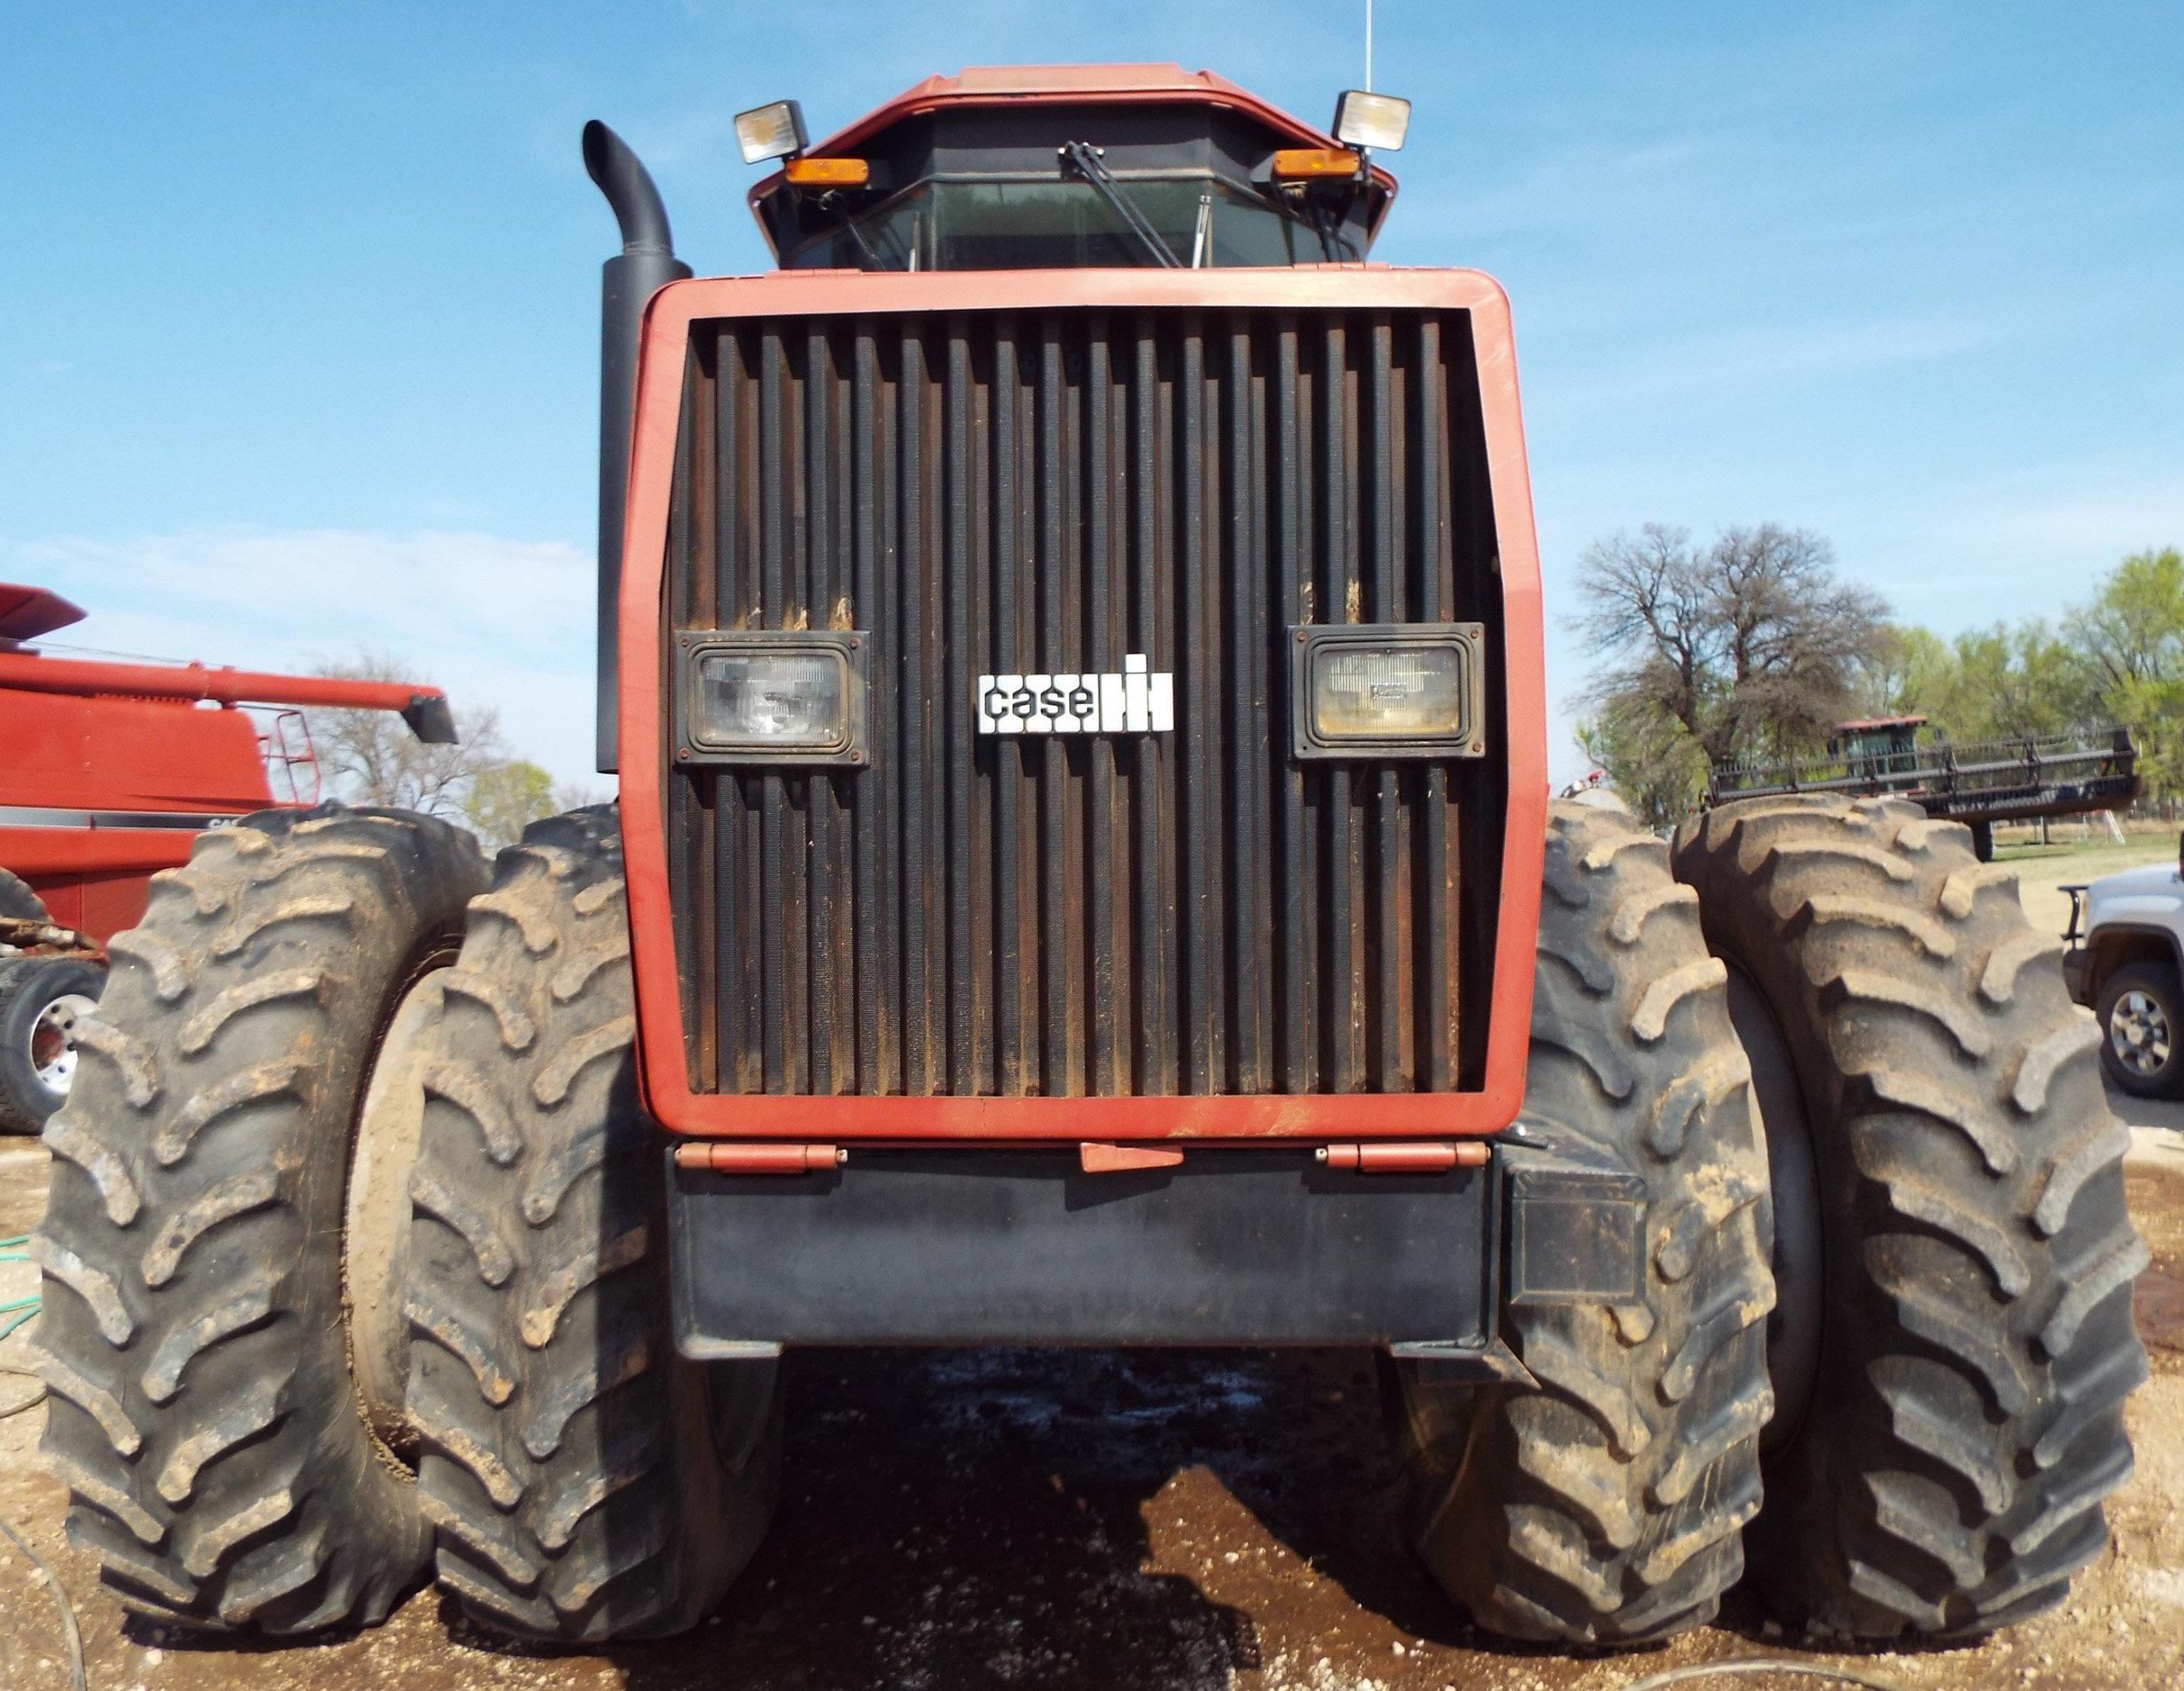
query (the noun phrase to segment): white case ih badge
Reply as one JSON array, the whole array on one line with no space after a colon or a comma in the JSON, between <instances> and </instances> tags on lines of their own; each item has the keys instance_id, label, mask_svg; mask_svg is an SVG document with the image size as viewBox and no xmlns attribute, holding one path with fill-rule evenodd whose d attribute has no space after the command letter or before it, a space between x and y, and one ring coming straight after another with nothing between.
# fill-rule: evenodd
<instances>
[{"instance_id":1,"label":"white case ih badge","mask_svg":"<svg viewBox=\"0 0 2184 1691\"><path fill-rule=\"evenodd\" d=\"M1173 673L1148 673L1148 659L1143 655L1128 655L1121 673L979 676L976 704L979 732L1006 734L1134 734L1170 732L1174 725Z\"/></svg>"}]
</instances>

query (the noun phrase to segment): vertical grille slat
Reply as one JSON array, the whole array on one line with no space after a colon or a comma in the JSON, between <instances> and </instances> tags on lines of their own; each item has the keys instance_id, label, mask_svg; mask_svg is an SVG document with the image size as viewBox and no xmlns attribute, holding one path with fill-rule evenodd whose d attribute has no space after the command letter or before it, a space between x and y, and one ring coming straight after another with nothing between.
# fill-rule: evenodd
<instances>
[{"instance_id":1,"label":"vertical grille slat","mask_svg":"<svg viewBox=\"0 0 2184 1691\"><path fill-rule=\"evenodd\" d=\"M811 1033L810 1082L811 1091L826 1095L836 1090L834 1039L836 957L839 948L835 919L837 818L833 782L825 773L807 776L807 802L810 808L808 981ZM805 334L803 556L808 583L802 600L815 626L828 626L837 596L833 576L832 501L829 466L831 359L825 329L814 322Z\"/></svg>"},{"instance_id":2,"label":"vertical grille slat","mask_svg":"<svg viewBox=\"0 0 2184 1691\"><path fill-rule=\"evenodd\" d=\"M1330 1091L1346 1094L1357 1089L1355 1060L1357 1031L1356 969L1353 910L1356 898L1352 808L1352 773L1347 765L1328 764L1322 777L1327 828L1325 984L1329 1000L1327 1031ZM1320 361L1321 424L1319 446L1323 478L1321 546L1324 574L1315 621L1328 623L1362 621L1352 596L1354 546L1350 505L1347 338L1340 321L1329 321L1325 329Z\"/></svg>"},{"instance_id":3,"label":"vertical grille slat","mask_svg":"<svg viewBox=\"0 0 2184 1691\"><path fill-rule=\"evenodd\" d=\"M1173 1043L1174 1015L1178 1000L1175 939L1170 917L1174 906L1164 823L1174 808L1164 801L1171 778L1171 753L1157 736L1143 734L1129 746L1138 795L1132 858L1135 890L1135 938L1140 970L1135 1087L1140 1092L1164 1094L1178 1088ZM1139 322L1133 344L1130 463L1132 577L1131 610L1132 650L1147 655L1168 650L1160 641L1158 576L1165 574L1163 541L1171 529L1161 516L1162 415L1158 348L1151 323Z\"/></svg>"},{"instance_id":4,"label":"vertical grille slat","mask_svg":"<svg viewBox=\"0 0 2184 1691\"><path fill-rule=\"evenodd\" d=\"M1401 815L1398 770L1391 764L1378 770L1375 800L1376 874L1371 890L1378 929L1374 945L1377 981L1372 1001L1375 1008L1378 1090L1406 1090L1402 1047L1404 1026L1400 952L1409 916L1401 883ZM1406 619L1398 592L1393 486L1396 441L1393 412L1391 328L1383 318L1372 322L1369 371L1372 575L1371 616L1377 621L1396 622Z\"/></svg>"},{"instance_id":5,"label":"vertical grille slat","mask_svg":"<svg viewBox=\"0 0 2184 1691\"><path fill-rule=\"evenodd\" d=\"M898 640L892 656L901 678L902 786L902 871L898 906L903 934L904 1006L903 1053L905 1091L921 1095L938 1090L932 1037L933 1000L928 922L931 894L928 846L934 761L929 730L933 711L927 680L933 648L926 620L929 589L925 503L928 488L925 409L929 380L922 337L913 332L902 338L899 385L899 547Z\"/></svg>"},{"instance_id":6,"label":"vertical grille slat","mask_svg":"<svg viewBox=\"0 0 2184 1691\"><path fill-rule=\"evenodd\" d=\"M979 998L973 981L973 909L976 840L972 819L976 775L973 748L974 725L968 712L944 712L942 730L950 741L945 780L947 793L947 1006L949 1086L956 1092L977 1091L976 1017ZM963 323L956 322L948 329L947 380L947 571L946 662L948 700L973 697L971 512L972 487L970 347Z\"/></svg>"},{"instance_id":7,"label":"vertical grille slat","mask_svg":"<svg viewBox=\"0 0 2184 1691\"><path fill-rule=\"evenodd\" d=\"M1253 348L1249 327L1239 318L1228 339L1222 397L1227 410L1227 560L1223 583L1228 596L1228 644L1219 671L1228 686L1228 763L1231 873L1228 896L1230 1018L1234 1031L1232 1090L1249 1093L1267 1090L1261 1035L1263 987L1268 962L1258 950L1258 909L1261 889L1258 846L1265 826L1264 799L1258 789L1265 703L1259 676L1264 663L1260 602L1266 574L1256 503L1262 476L1253 448Z\"/></svg>"},{"instance_id":8,"label":"vertical grille slat","mask_svg":"<svg viewBox=\"0 0 2184 1691\"><path fill-rule=\"evenodd\" d=\"M667 613L678 626L855 631L867 641L866 763L857 770L684 768L669 782L670 863L695 1082L718 1092L1037 1096L1449 1090L1479 1081L1500 800L1496 764L1300 762L1291 753L1291 628L1311 623L1482 619L1498 654L1494 538L1467 325L1458 312L1245 311L1208 306L766 319L702 327L677 474ZM979 674L1110 674L1136 653L1174 678L1173 731L1090 736L983 735L974 716Z\"/></svg>"},{"instance_id":9,"label":"vertical grille slat","mask_svg":"<svg viewBox=\"0 0 2184 1691\"><path fill-rule=\"evenodd\" d=\"M1308 853L1305 777L1302 764L1279 755L1279 723L1268 741L1282 798L1273 882L1280 910L1281 947L1277 968L1281 1010L1282 1088L1291 1092L1310 1092L1318 1072L1312 986L1316 976L1308 943L1311 919L1310 896L1316 862ZM1278 330L1275 368L1269 389L1273 415L1275 533L1273 558L1280 584L1282 628L1273 657L1277 676L1288 665L1288 629L1304 623L1312 590L1305 537L1307 484L1299 409L1304 399L1298 330L1293 320L1284 320ZM1285 699L1286 688L1276 684L1272 697Z\"/></svg>"},{"instance_id":10,"label":"vertical grille slat","mask_svg":"<svg viewBox=\"0 0 2184 1691\"><path fill-rule=\"evenodd\" d=\"M1419 1084L1427 1090L1448 1090L1454 1083L1451 986L1455 959L1451 944L1449 914L1456 891L1449 852L1448 775L1437 763L1425 770L1423 874L1415 902L1422 915L1424 966L1413 971L1420 990L1418 1008L1424 1059ZM1422 317L1418 323L1418 354L1413 368L1417 450L1415 552L1418 574L1418 616L1427 620L1454 619L1445 587L1448 532L1442 486L1443 403L1439 322Z\"/></svg>"},{"instance_id":11,"label":"vertical grille slat","mask_svg":"<svg viewBox=\"0 0 2184 1691\"><path fill-rule=\"evenodd\" d=\"M1086 827L1089 881L1086 922L1091 1047L1086 1091L1110 1096L1128 1090L1118 1058L1117 998L1127 981L1114 925L1113 880L1117 846L1114 807L1115 743L1101 736L1088 746L1090 799ZM1110 638L1113 628L1111 475L1116 468L1110 411L1112 399L1109 339L1104 321L1095 327L1086 351L1084 448L1079 457L1085 488L1087 583L1083 667L1093 674L1106 673L1119 664Z\"/></svg>"},{"instance_id":12,"label":"vertical grille slat","mask_svg":"<svg viewBox=\"0 0 2184 1691\"><path fill-rule=\"evenodd\" d=\"M1071 999L1065 932L1067 905L1074 895L1074 864L1067 847L1067 746L1060 737L1049 737L1039 745L1038 800L1040 820L1038 892L1040 986L1042 996L1041 1090L1051 1097L1070 1095ZM1043 326L1039 347L1037 459L1039 468L1036 674L1051 676L1069 670L1065 624L1069 585L1064 539L1065 523L1062 351L1059 323L1049 318Z\"/></svg>"}]
</instances>

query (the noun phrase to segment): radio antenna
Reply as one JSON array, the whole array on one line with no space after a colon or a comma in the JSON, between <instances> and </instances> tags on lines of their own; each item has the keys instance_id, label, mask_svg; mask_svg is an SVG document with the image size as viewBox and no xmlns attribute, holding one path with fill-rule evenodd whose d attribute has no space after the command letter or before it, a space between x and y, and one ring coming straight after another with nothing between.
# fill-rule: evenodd
<instances>
[{"instance_id":1,"label":"radio antenna","mask_svg":"<svg viewBox=\"0 0 2184 1691\"><path fill-rule=\"evenodd\" d=\"M1364 76L1364 90L1370 93L1373 88L1373 0L1365 0Z\"/></svg>"}]
</instances>

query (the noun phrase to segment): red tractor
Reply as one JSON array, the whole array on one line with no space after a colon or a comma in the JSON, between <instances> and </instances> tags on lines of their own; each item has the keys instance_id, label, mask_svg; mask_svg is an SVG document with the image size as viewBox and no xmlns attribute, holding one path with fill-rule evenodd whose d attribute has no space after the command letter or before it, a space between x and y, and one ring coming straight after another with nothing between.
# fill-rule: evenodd
<instances>
[{"instance_id":1,"label":"red tractor","mask_svg":"<svg viewBox=\"0 0 2184 1691\"><path fill-rule=\"evenodd\" d=\"M1834 1635L1965 1639L2053 1605L2107 1541L2100 1501L2130 1469L2121 1406L2145 1370L2129 1306L2140 1265L2090 1025L1968 831L1899 799L1790 796L1719 806L1667 844L1609 806L1547 802L1540 584L1507 299L1478 272L1370 266L1409 108L1353 91L1325 133L1212 75L1131 65L938 77L813 147L792 103L738 118L777 275L691 280L644 167L603 125L584 145L625 242L603 277L599 753L621 800L539 824L492 867L448 824L386 810L275 812L206 836L122 941L77 1090L47 1134L58 1162L40 1235L53 1408L43 1448L72 1493L71 1531L128 1604L171 1623L291 1632L379 1620L427 1568L482 1625L548 1641L670 1633L714 1608L765 1531L778 1488L784 1349L868 1344L1352 1345L1377 1350L1403 1433L1425 1561L1480 1625L1522 1639L1627 1645L1703 1622L1747 1567L1781 1614Z\"/></svg>"},{"instance_id":2,"label":"red tractor","mask_svg":"<svg viewBox=\"0 0 2184 1691\"><path fill-rule=\"evenodd\" d=\"M26 644L83 619L83 610L45 589L0 583L0 1132L37 1133L67 1095L77 1062L75 1027L97 999L106 971L106 942L144 918L152 875L187 862L196 836L278 804L301 809L318 799L318 771L301 704L397 710L423 740L451 741L455 733L445 700L437 689L152 664L88 661L44 652ZM281 708L253 716L243 703Z\"/></svg>"}]
</instances>

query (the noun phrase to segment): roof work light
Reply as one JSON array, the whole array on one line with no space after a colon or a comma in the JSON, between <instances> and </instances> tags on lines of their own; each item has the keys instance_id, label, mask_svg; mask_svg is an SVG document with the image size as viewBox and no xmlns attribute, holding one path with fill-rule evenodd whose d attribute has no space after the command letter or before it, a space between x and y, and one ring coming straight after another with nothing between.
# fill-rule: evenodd
<instances>
[{"instance_id":1,"label":"roof work light","mask_svg":"<svg viewBox=\"0 0 2184 1691\"><path fill-rule=\"evenodd\" d=\"M738 113L733 122L745 163L757 164L801 153L809 146L809 139L799 104L793 100L772 103Z\"/></svg>"},{"instance_id":2,"label":"roof work light","mask_svg":"<svg viewBox=\"0 0 2184 1691\"><path fill-rule=\"evenodd\" d=\"M1410 102L1397 96L1352 88L1339 95L1332 128L1336 138L1348 147L1398 150L1403 144L1410 115Z\"/></svg>"}]
</instances>

